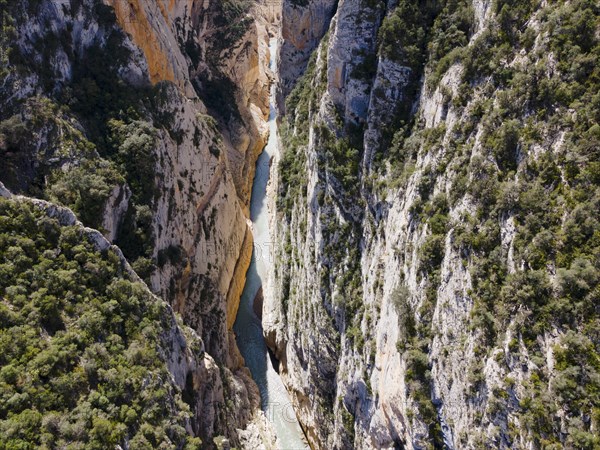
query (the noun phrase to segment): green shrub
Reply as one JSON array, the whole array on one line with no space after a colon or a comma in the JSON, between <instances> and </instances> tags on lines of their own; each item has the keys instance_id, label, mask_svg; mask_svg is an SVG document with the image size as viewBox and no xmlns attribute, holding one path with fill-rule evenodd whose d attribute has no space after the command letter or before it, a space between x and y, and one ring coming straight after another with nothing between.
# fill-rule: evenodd
<instances>
[{"instance_id":1,"label":"green shrub","mask_svg":"<svg viewBox=\"0 0 600 450\"><path fill-rule=\"evenodd\" d=\"M444 235L429 235L421 247L419 251L420 260L422 265L422 271L428 272L441 265L444 255Z\"/></svg>"},{"instance_id":2,"label":"green shrub","mask_svg":"<svg viewBox=\"0 0 600 450\"><path fill-rule=\"evenodd\" d=\"M112 119L107 123L111 133L111 143L117 150L116 158L123 168L127 176L128 183L132 190L135 199L138 204L151 204L157 194L155 185L156 167L156 160L154 148L157 135L157 131L150 123L142 121L132 121L128 123Z\"/></svg>"},{"instance_id":3,"label":"green shrub","mask_svg":"<svg viewBox=\"0 0 600 450\"><path fill-rule=\"evenodd\" d=\"M50 200L67 206L74 211L82 222L91 227L101 229L103 216L107 200L116 186L122 185L125 181L113 165L105 161L99 160L84 161L81 166L77 166L65 171L56 171L47 193Z\"/></svg>"},{"instance_id":4,"label":"green shrub","mask_svg":"<svg viewBox=\"0 0 600 450\"><path fill-rule=\"evenodd\" d=\"M491 151L497 162L501 171L505 173L516 170L518 162L517 157L519 145L519 130L521 127L518 121L514 120L510 120L502 124L499 128L488 135L485 141L485 146Z\"/></svg>"},{"instance_id":5,"label":"green shrub","mask_svg":"<svg viewBox=\"0 0 600 450\"><path fill-rule=\"evenodd\" d=\"M379 30L380 53L384 56L416 70L420 69L424 64L427 33L433 19L434 12L426 8L422 8L418 1L411 0L401 0L392 13L385 18Z\"/></svg>"}]
</instances>

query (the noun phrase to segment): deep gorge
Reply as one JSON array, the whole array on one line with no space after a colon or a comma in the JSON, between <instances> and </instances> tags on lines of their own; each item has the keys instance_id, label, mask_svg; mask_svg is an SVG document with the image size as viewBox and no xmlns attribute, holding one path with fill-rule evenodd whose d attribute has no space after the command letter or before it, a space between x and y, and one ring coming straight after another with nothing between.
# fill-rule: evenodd
<instances>
[{"instance_id":1,"label":"deep gorge","mask_svg":"<svg viewBox=\"0 0 600 450\"><path fill-rule=\"evenodd\" d=\"M263 335L262 318L262 301L258 300L262 296L268 280L268 266L274 262L271 256L270 215L267 203L267 187L269 182L272 160L278 152L277 111L275 104L276 82L271 88L269 123L269 137L265 148L257 160L250 207L250 216L254 241L252 259L246 275L246 283L240 299L240 305L234 327L237 343L245 362L258 386L261 396L261 407L272 424L278 439L278 447L293 450L302 450L308 447L286 390L273 364ZM269 50L271 71L276 72L278 44L278 35L270 39Z\"/></svg>"},{"instance_id":2,"label":"deep gorge","mask_svg":"<svg viewBox=\"0 0 600 450\"><path fill-rule=\"evenodd\" d=\"M0 0L0 409L0 448L17 448L330 449L599 448L600 369L600 220L599 166L600 154L600 9L594 1L417 0L133 0Z\"/></svg>"}]
</instances>

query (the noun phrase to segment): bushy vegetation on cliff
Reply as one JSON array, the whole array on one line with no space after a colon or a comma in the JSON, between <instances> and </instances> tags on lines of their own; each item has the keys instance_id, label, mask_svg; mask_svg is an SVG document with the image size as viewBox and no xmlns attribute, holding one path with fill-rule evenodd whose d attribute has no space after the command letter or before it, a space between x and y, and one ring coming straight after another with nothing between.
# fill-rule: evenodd
<instances>
[{"instance_id":1,"label":"bushy vegetation on cliff","mask_svg":"<svg viewBox=\"0 0 600 450\"><path fill-rule=\"evenodd\" d=\"M99 252L88 239L81 227L63 227L29 202L0 199L0 447L5 449L62 448L103 450L117 446L134 449L163 448L199 448L200 440L187 436L186 425L191 415L167 369L165 360L164 335L174 323L167 305L152 295L144 285L129 279L117 254L110 250Z\"/></svg>"},{"instance_id":2,"label":"bushy vegetation on cliff","mask_svg":"<svg viewBox=\"0 0 600 450\"><path fill-rule=\"evenodd\" d=\"M556 2L543 7L538 1L516 3L496 0L488 27L467 47L467 38L473 31L469 1L448 1L428 27L426 21L422 21L428 43L425 90L434 91L451 65L459 64L459 86L455 93L444 91L445 101L463 119L450 131L443 125L426 129L421 122L397 129L388 156L388 167L403 187L409 178L405 175L426 152L440 157L425 168L417 198L411 209L414 221L427 226L430 234L419 251L422 277L426 282L426 300L418 313L422 320L414 334L399 342L413 373L425 373L414 391L423 411L429 410L427 396L430 375L419 363L428 352L431 329L428 317L436 304L446 235L452 231L452 245L460 251L473 279L471 332L483 337L475 353L480 362L510 334L514 336L506 356L497 359L507 367L527 356L537 365L524 385L526 398L514 409L509 400L516 390L513 380L506 380L505 391L493 391L487 413L490 418L513 409L535 444L550 449L564 444L576 448L597 448L600 442L594 432L600 425L598 410L600 403L600 342L598 338L600 289L600 184L598 161L600 157L600 69L596 61L600 60L600 7L593 1ZM475 364L469 377L474 399L486 399L484 366ZM552 350L560 362L551 368L545 359L546 341L552 333L561 333ZM474 203L474 209L451 222L447 213L466 198ZM500 231L508 219L515 222L515 236L509 253ZM453 189L447 194L432 195L437 178L453 177ZM482 154L472 154L480 132ZM416 68L402 51L395 57ZM381 51L385 53L389 34L383 33ZM416 32L412 38L401 37L420 41L422 32ZM517 430L510 429L507 436L517 437ZM560 419L560 410L569 411Z\"/></svg>"},{"instance_id":3,"label":"bushy vegetation on cliff","mask_svg":"<svg viewBox=\"0 0 600 450\"><path fill-rule=\"evenodd\" d=\"M374 237L387 241L385 219L392 197L409 198L415 193L407 218L410 236L422 234L419 249L397 249L417 273L418 292L410 292L401 273L392 300L400 317L400 336L397 347L406 363L406 381L417 418L429 426L429 445L444 446L438 408L433 402L432 348L435 336L440 336L439 323L434 323L434 311L445 311L440 295L444 265L454 265L447 257L448 245L467 272L472 287L461 301L472 306L468 330L460 330L461 339L474 338L477 343L466 383L469 391L467 402L487 406L478 411L473 426L510 425L473 436L453 436L459 446L475 441L480 446L517 445L527 439L536 448L599 448L600 406L600 221L597 214L600 209L600 6L592 0L548 2L494 0L488 10L475 11L477 4L468 0L430 2L400 0L386 13L378 33L375 54L360 55L373 66L368 71L363 63L347 73L370 89L380 61L411 69L402 100L383 112L378 143L368 142L375 156L357 171L351 153L341 152L350 135L347 123L316 123L315 116L325 116L330 104L313 100L315 82L301 81L288 99L295 107L286 111L296 131L313 124L315 159L327 160L329 154L336 163L318 175L317 212L313 218L324 225L332 211L327 196L340 197L364 188L368 206L363 223L379 228ZM342 224L331 235L323 233L319 287L326 304L331 271L322 268L342 253L360 259L371 244L367 238L354 247L350 239L339 239ZM304 148L283 137L285 149L280 170L286 200L290 199L306 169ZM345 329L345 336L359 352L368 347L369 315L358 303L356 324ZM492 389L487 361L493 360L498 372L509 373L523 366L524 381L508 377ZM290 226L303 211L288 200L280 206ZM285 241L292 272L302 250ZM419 110L418 99L439 104L437 112ZM352 266L343 263L344 273L336 276L346 289ZM384 2L360 2L376 11ZM354 306L353 289L344 290ZM315 81L326 69L309 76ZM346 82L335 79L333 89Z\"/></svg>"}]
</instances>

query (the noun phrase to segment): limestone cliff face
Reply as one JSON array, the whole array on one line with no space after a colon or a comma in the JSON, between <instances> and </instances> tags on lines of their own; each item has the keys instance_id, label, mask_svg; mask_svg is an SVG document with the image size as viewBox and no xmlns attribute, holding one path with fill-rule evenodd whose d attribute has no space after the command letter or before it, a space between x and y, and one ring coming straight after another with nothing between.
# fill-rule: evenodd
<instances>
[{"instance_id":1,"label":"limestone cliff face","mask_svg":"<svg viewBox=\"0 0 600 450\"><path fill-rule=\"evenodd\" d=\"M219 100L233 102L238 114L225 117L220 130L209 129L196 114L205 114L204 105L196 101L196 105L184 105L180 114L176 105L170 105L170 109L177 112L178 132L187 137L187 141L165 151L165 160L179 167L174 173L190 172L190 178L175 188L174 181L165 185L165 191L187 194L199 186L187 186L187 181L192 180L205 186L207 191L200 199L191 201L195 208L189 208L187 200L169 199L166 208L172 203L182 206L181 215L190 214L189 222L176 230L164 223L157 224L156 229L169 229L170 234L179 238L189 233L185 229L199 232L198 215L219 211L218 218L223 218L223 223L214 223L216 233L224 232L223 236L205 237L204 252L212 255L195 262L201 266L196 269L191 265L185 268L176 303L181 308L194 309L197 305L185 303L196 294L186 291L195 274L208 275L210 265L221 271L206 278L217 280L219 295L225 297L228 329L232 327L251 252L250 234L245 225L243 211L247 216L250 191L256 158L264 146L265 138L264 120L268 112L268 93L269 79L265 62L266 25L263 21L251 19L250 11L243 12L243 17L233 17L239 22L236 27L244 27L237 39L229 37L231 46L221 41L226 19L221 2L160 2L108 2L114 7L119 25L132 36L134 43L143 50L152 83L171 79L192 100L204 95L202 83L207 80L225 77L238 89L233 97ZM212 146L212 154L195 155L197 143L192 140L197 128L192 128L199 122L206 141L200 146L207 150ZM198 253L192 242L173 242L159 239L158 250L174 245L186 248L192 259ZM214 159L215 145L226 153L216 164L210 162ZM169 282L173 277L156 273L155 278ZM222 143L214 144L215 139L220 140L219 132L224 132ZM239 198L239 204L230 200L231 196ZM231 182L237 191L231 192ZM216 320L210 327L219 326ZM225 33L235 32L226 28ZM180 126L187 121L189 126Z\"/></svg>"},{"instance_id":2,"label":"limestone cliff face","mask_svg":"<svg viewBox=\"0 0 600 450\"><path fill-rule=\"evenodd\" d=\"M170 18L165 10L165 6L162 1L152 2L111 0L107 3L113 7L119 24L132 38L135 43L143 52L148 65L150 80L154 83L162 81L177 81L183 89L187 81L186 77L182 77L186 72L186 62L180 52L172 52L171 48L177 48L177 43L171 34L156 33L157 21L162 29L166 29L174 18Z\"/></svg>"},{"instance_id":3,"label":"limestone cliff face","mask_svg":"<svg viewBox=\"0 0 600 450\"><path fill-rule=\"evenodd\" d=\"M132 266L143 272L152 290L166 301L201 338L207 358L174 369L179 384L199 395L194 432L205 440L221 434L231 439L233 446L245 441L256 443L262 433L268 446L273 444L265 418L258 413L259 396L235 344L232 329L252 249L252 237L246 221L255 161L265 142L269 84L267 19L249 9L234 8L232 17L224 17L222 1L133 1L110 0L105 3L90 1L77 2L10 2L15 33L2 40L3 51L12 46L9 71L2 75L2 151L4 155L2 179L11 189L74 206L83 221L102 229L105 236L137 259ZM135 152L125 159L119 159L119 152ZM172 361L187 361L176 356L175 348ZM27 129L34 139L23 139ZM249 431L239 434L253 420Z\"/></svg>"},{"instance_id":4,"label":"limestone cliff face","mask_svg":"<svg viewBox=\"0 0 600 450\"><path fill-rule=\"evenodd\" d=\"M530 221L545 214L526 200L535 189L537 202L556 212L554 237L559 244L564 224L573 218L573 210L546 203L569 169L557 161L554 181L543 181L533 167L568 153L564 140L572 126L566 122L551 122L533 98L532 67L540 69L536 83L568 77L539 55L554 45L546 21L551 13L565 18L574 11L532 8L513 20L524 28L507 31L504 13L492 1L474 0L430 9L422 2L374 2L340 0L326 38L321 41L303 78L288 97L281 133L282 150L271 187L272 231L276 241L276 259L265 299L263 318L266 339L282 362L282 375L313 448L543 448L544 442L570 446L578 439L577 425L582 423L588 438L597 431L597 422L585 420L590 409L579 409L558 393L566 375L555 363L564 348L570 348L573 328L586 337L582 317L569 325L546 319L538 305L560 302L560 272L571 264L548 254L534 264L531 254L542 231ZM303 8L290 1L283 11L282 79L284 93L304 63L319 34L302 26L301 16L324 6L325 2L312 0ZM522 36L515 51L492 53L501 29L508 36ZM531 139L510 127L534 127L540 133ZM559 101L551 107L566 114L569 107ZM456 44L435 55L441 41ZM451 25L459 37L449 38ZM554 393L551 400L540 386ZM533 413L532 404L545 405Z\"/></svg>"},{"instance_id":5,"label":"limestone cliff face","mask_svg":"<svg viewBox=\"0 0 600 450\"><path fill-rule=\"evenodd\" d=\"M328 29L330 21L335 11L336 0L327 0L306 2L290 0L282 0L281 33L282 42L279 57L279 75L278 94L279 108L283 111L285 106L283 100L290 92L306 68L310 56Z\"/></svg>"}]
</instances>

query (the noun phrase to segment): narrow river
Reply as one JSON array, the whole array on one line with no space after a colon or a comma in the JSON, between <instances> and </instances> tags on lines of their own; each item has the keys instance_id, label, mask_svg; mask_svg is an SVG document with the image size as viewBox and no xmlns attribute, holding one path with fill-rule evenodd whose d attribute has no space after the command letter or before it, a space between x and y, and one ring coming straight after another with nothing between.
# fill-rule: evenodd
<instances>
[{"instance_id":1,"label":"narrow river","mask_svg":"<svg viewBox=\"0 0 600 450\"><path fill-rule=\"evenodd\" d=\"M270 168L270 160L277 150L278 140L275 101L275 86L271 88L269 124L270 133L267 145L257 161L255 178L253 184L250 209L250 215L253 225L254 247L251 264L248 270L246 283L241 297L239 309L234 327L238 346L252 375L260 390L263 410L273 425L278 438L279 450L302 450L309 449L293 409L287 392L280 377L273 367L263 336L261 322L254 312L253 307L254 299L268 273L267 264L272 263L271 255L269 223L266 194ZM269 48L271 56L270 66L274 74L276 71L277 39L271 39Z\"/></svg>"}]
</instances>

